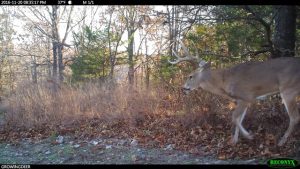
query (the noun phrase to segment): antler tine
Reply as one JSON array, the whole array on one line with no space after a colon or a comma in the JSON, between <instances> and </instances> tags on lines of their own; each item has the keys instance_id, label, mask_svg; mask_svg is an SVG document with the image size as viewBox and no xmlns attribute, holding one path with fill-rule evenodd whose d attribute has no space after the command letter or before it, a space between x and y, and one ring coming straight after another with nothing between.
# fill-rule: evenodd
<instances>
[{"instance_id":1,"label":"antler tine","mask_svg":"<svg viewBox=\"0 0 300 169\"><path fill-rule=\"evenodd\" d=\"M177 60L173 61L168 60L168 62L172 64L176 64L184 61L191 62L197 61L196 60L196 58L190 57L189 56L185 57L179 57L178 54L176 54L174 50L172 50L173 54L177 57Z\"/></svg>"},{"instance_id":2,"label":"antler tine","mask_svg":"<svg viewBox=\"0 0 300 169\"><path fill-rule=\"evenodd\" d=\"M197 58L200 59L199 52L197 47L195 47L196 55Z\"/></svg>"},{"instance_id":3,"label":"antler tine","mask_svg":"<svg viewBox=\"0 0 300 169\"><path fill-rule=\"evenodd\" d=\"M201 58L200 59L199 51L196 45L193 43L195 49L196 55L196 59L197 59L199 63L199 67L200 67L204 66L207 62Z\"/></svg>"},{"instance_id":4,"label":"antler tine","mask_svg":"<svg viewBox=\"0 0 300 169\"><path fill-rule=\"evenodd\" d=\"M180 38L179 41L179 42L184 51L187 56L190 56L190 54L188 50L188 49L181 40Z\"/></svg>"},{"instance_id":5,"label":"antler tine","mask_svg":"<svg viewBox=\"0 0 300 169\"><path fill-rule=\"evenodd\" d=\"M174 61L172 61L168 60L168 62L172 64L176 64L181 62L186 61L194 63L197 62L197 64L200 59L201 61L201 59L191 55L190 54L187 47L183 44L183 42L179 39L180 46L181 46L185 53L185 56L184 57L180 57L172 48L172 52L177 59Z\"/></svg>"},{"instance_id":6,"label":"antler tine","mask_svg":"<svg viewBox=\"0 0 300 169\"><path fill-rule=\"evenodd\" d=\"M175 55L177 59L174 61L172 61L168 60L169 63L174 64L181 63L179 62L186 61L191 61L192 59L193 58L185 57L180 57L172 48L172 53Z\"/></svg>"},{"instance_id":7,"label":"antler tine","mask_svg":"<svg viewBox=\"0 0 300 169\"><path fill-rule=\"evenodd\" d=\"M172 53L176 56L177 60L173 61L168 60L168 62L172 64L176 64L180 62L181 62L182 58L178 56L174 50L172 48Z\"/></svg>"}]
</instances>

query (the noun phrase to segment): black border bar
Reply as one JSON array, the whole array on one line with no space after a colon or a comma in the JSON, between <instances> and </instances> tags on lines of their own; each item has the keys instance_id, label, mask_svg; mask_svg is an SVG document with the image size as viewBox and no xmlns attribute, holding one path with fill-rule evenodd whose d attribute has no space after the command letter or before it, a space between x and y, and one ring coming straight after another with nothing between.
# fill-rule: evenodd
<instances>
[{"instance_id":1,"label":"black border bar","mask_svg":"<svg viewBox=\"0 0 300 169\"><path fill-rule=\"evenodd\" d=\"M184 165L180 164L178 165L172 164L168 165L162 164L164 165L154 164L135 164L127 165L129 164L121 165L123 164L117 165L90 165L75 164L67 165L65 164L61 165L57 164L43 165L44 164L40 165L33 164L35 165L30 164L26 165L11 164L0 164L1 169L21 168L23 168L18 166L29 166L29 169L38 169L40 168L45 169L50 168L48 169L64 168L62 169L69 168L93 168L98 169L109 168L113 167L113 168L117 167L118 168L122 167L129 168L144 168L142 169L154 168L156 169L162 167L165 169L171 168L170 169L178 168L187 169L191 168L192 169L211 169L228 168L232 168L232 169L236 168L240 168L245 169L249 168L253 169L258 168L268 169L269 167L266 165L233 165L235 164L229 165ZM28 169L28 167L25 168Z\"/></svg>"},{"instance_id":2,"label":"black border bar","mask_svg":"<svg viewBox=\"0 0 300 169\"><path fill-rule=\"evenodd\" d=\"M299 5L300 3L296 0L285 1L279 0L159 0L161 1L155 0L0 0L1 1L1 5L168 5L188 5L186 4L193 5L238 5L247 4L252 5L250 4L257 5Z\"/></svg>"}]
</instances>

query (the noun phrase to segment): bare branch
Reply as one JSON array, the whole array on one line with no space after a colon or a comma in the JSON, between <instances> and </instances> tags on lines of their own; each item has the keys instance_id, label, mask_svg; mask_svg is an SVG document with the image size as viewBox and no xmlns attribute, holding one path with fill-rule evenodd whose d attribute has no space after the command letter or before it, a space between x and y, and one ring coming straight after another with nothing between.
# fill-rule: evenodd
<instances>
[{"instance_id":1,"label":"bare branch","mask_svg":"<svg viewBox=\"0 0 300 169\"><path fill-rule=\"evenodd\" d=\"M269 28L271 26L269 22L268 24L265 20L264 21L262 17L258 16L258 14L253 11L249 6L245 5L244 8L245 10L249 12L254 16L256 20L260 22L264 27Z\"/></svg>"},{"instance_id":2,"label":"bare branch","mask_svg":"<svg viewBox=\"0 0 300 169\"><path fill-rule=\"evenodd\" d=\"M44 18L49 25L51 25L51 22L47 19L45 15L40 12L40 11L35 8L37 7L32 6L32 7L28 9L40 20L41 20L43 19L39 18L40 15L40 17ZM36 13L40 14L39 15L39 16L37 14Z\"/></svg>"},{"instance_id":3,"label":"bare branch","mask_svg":"<svg viewBox=\"0 0 300 169\"><path fill-rule=\"evenodd\" d=\"M265 49L257 51L249 51L241 55L242 57L245 56L250 55L251 56L255 56L263 53L270 52L270 51L269 47L268 49Z\"/></svg>"},{"instance_id":4,"label":"bare branch","mask_svg":"<svg viewBox=\"0 0 300 169\"><path fill-rule=\"evenodd\" d=\"M64 37L62 41L62 43L65 43L66 39L68 35L71 21L71 15L73 11L74 6L71 6L70 12L68 18L66 29Z\"/></svg>"}]
</instances>

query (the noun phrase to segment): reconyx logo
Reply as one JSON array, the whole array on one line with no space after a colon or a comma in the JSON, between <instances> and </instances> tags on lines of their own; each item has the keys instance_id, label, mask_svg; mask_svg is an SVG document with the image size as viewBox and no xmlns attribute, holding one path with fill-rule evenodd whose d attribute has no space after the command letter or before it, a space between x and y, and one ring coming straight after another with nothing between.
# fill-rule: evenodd
<instances>
[{"instance_id":1,"label":"reconyx logo","mask_svg":"<svg viewBox=\"0 0 300 169\"><path fill-rule=\"evenodd\" d=\"M297 166L298 165L298 161L293 159L285 158L274 158L276 159L271 159L267 161L268 166L272 168L281 168L279 169L288 168L293 168Z\"/></svg>"}]
</instances>

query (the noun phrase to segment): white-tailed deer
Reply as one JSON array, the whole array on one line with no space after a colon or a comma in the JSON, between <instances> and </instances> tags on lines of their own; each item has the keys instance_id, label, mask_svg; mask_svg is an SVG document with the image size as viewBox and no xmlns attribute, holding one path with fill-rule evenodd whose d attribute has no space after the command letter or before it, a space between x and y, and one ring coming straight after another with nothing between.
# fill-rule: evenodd
<instances>
[{"instance_id":1,"label":"white-tailed deer","mask_svg":"<svg viewBox=\"0 0 300 169\"><path fill-rule=\"evenodd\" d=\"M273 59L263 62L248 62L236 65L230 68L222 69L210 69L210 64L202 60L199 57L197 51L197 56L193 56L189 54L188 50L180 40L181 47L182 47L186 56L180 57L173 51L174 55L178 58L174 61L168 61L172 64L176 64L183 61L199 61L199 68L190 74L186 82L183 87L184 92L187 94L194 89L201 88L212 93L223 96L236 101L237 105L232 114L232 121L235 126L235 129L232 142L237 143L240 131L244 137L250 139L254 137L242 126L242 122L246 114L248 108L257 98L268 95L279 93L282 99L289 117L289 126L283 137L281 139L277 145L281 146L284 144L298 122L300 118L296 102L296 98L300 93L300 58L281 58Z\"/></svg>"}]
</instances>

